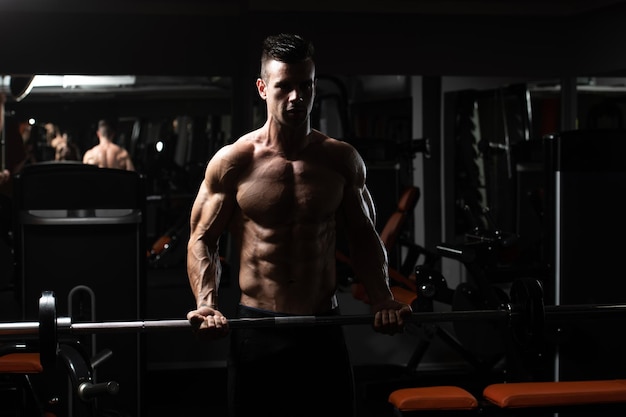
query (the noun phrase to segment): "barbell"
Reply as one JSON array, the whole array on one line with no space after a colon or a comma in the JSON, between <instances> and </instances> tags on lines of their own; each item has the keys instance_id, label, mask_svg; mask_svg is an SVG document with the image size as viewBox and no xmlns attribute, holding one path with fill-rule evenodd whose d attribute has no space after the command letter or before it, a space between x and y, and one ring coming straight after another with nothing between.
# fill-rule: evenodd
<instances>
[{"instance_id":1,"label":"barbell","mask_svg":"<svg viewBox=\"0 0 626 417\"><path fill-rule=\"evenodd\" d=\"M417 324L440 322L481 321L503 322L508 325L516 342L525 350L540 347L546 321L556 322L569 320L599 318L626 318L626 304L622 305L609 304L544 306L543 291L540 281L533 279L521 279L513 282L510 291L510 303L505 303L499 309L489 310L422 312L412 313L405 321ZM56 358L59 347L58 339L60 334L74 335L104 333L135 333L180 330L192 330L192 326L187 319L92 322L73 323L69 317L57 317L55 294L51 291L43 291L39 301L39 322L0 323L0 339L38 337L41 362L44 367L56 363ZM228 320L230 329L261 327L301 327L314 326L373 325L374 315L353 315L319 316L296 315L258 318L240 318Z\"/></svg>"}]
</instances>

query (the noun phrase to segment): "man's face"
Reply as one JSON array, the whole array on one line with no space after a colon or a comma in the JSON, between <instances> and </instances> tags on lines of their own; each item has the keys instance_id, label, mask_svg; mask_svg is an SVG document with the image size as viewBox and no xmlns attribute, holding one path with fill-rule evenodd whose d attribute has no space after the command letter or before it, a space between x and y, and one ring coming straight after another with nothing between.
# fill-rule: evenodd
<instances>
[{"instance_id":1,"label":"man's face","mask_svg":"<svg viewBox=\"0 0 626 417\"><path fill-rule=\"evenodd\" d=\"M312 108L315 96L315 66L311 59L294 64L288 64L274 60L267 63L265 67L265 78L257 80L257 86L259 94L267 103L268 116L286 125L295 127L307 122Z\"/></svg>"}]
</instances>

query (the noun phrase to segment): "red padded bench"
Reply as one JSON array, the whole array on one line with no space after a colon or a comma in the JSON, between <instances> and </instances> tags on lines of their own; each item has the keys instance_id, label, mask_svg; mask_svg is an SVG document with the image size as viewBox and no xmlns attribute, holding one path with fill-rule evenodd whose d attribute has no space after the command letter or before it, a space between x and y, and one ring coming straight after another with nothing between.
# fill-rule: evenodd
<instances>
[{"instance_id":1,"label":"red padded bench","mask_svg":"<svg viewBox=\"0 0 626 417\"><path fill-rule=\"evenodd\" d=\"M560 409L573 408L613 407L619 404L626 406L626 379L617 379L613 380L564 381L554 382L516 382L491 384L484 388L480 401L468 391L462 388L454 386L446 386L403 388L393 391L388 398L397 416L407 416L417 412L430 411L453 412L462 412L475 411L483 414L492 411L500 412L504 410L513 410L518 411L526 409L533 410L542 409L556 411Z\"/></svg>"},{"instance_id":2,"label":"red padded bench","mask_svg":"<svg viewBox=\"0 0 626 417\"><path fill-rule=\"evenodd\" d=\"M39 353L30 352L26 353L11 353L0 356L0 374L6 373L15 374L34 374L43 372L43 368L40 361L40 357Z\"/></svg>"},{"instance_id":3,"label":"red padded bench","mask_svg":"<svg viewBox=\"0 0 626 417\"><path fill-rule=\"evenodd\" d=\"M464 389L456 386L434 386L430 387L400 388L394 391L389 395L389 401L392 405L396 414L401 415L413 412L439 410L437 411L477 410L479 405L477 399L470 393Z\"/></svg>"},{"instance_id":4,"label":"red padded bench","mask_svg":"<svg viewBox=\"0 0 626 417\"><path fill-rule=\"evenodd\" d=\"M524 382L491 384L482 391L484 399L501 408L548 407L619 403L626 403L626 380L612 380L571 381L549 382Z\"/></svg>"}]
</instances>

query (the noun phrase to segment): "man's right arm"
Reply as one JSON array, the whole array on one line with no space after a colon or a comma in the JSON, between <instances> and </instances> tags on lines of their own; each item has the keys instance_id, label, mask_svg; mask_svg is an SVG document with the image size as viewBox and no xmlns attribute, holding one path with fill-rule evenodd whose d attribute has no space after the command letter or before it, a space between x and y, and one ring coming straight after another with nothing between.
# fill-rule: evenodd
<instances>
[{"instance_id":1,"label":"man's right arm","mask_svg":"<svg viewBox=\"0 0 626 417\"><path fill-rule=\"evenodd\" d=\"M191 288L196 299L197 307L206 306L217 309L217 292L221 271L219 259L219 240L227 225L227 221L230 217L229 208L232 204L224 193L215 192L211 191L211 187L208 183L209 179L204 179L192 207L190 221L191 231L187 251L187 270Z\"/></svg>"},{"instance_id":2,"label":"man's right arm","mask_svg":"<svg viewBox=\"0 0 626 417\"><path fill-rule=\"evenodd\" d=\"M209 162L202 182L192 207L190 221L191 230L187 250L187 269L190 286L196 301L196 310L190 311L187 316L191 323L198 328L222 327L225 323L225 319L218 309L218 293L221 271L219 256L219 241L222 234L226 231L236 206L236 180L228 174L233 172L233 167L224 155L227 151L223 148Z\"/></svg>"}]
</instances>

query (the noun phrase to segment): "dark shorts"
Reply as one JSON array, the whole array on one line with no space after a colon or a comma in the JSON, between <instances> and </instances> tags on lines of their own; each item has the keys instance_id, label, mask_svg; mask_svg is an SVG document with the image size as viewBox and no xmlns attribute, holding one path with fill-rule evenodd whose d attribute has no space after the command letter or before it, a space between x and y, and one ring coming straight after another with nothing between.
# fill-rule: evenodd
<instances>
[{"instance_id":1,"label":"dark shorts","mask_svg":"<svg viewBox=\"0 0 626 417\"><path fill-rule=\"evenodd\" d=\"M232 417L252 416L257 417L329 416L354 417L354 383L351 362L342 327L338 326L305 326L300 328L287 327L232 329L228 362L228 376L229 410ZM278 315L268 311L239 306L239 318L270 317ZM340 314L336 309L328 314Z\"/></svg>"}]
</instances>

